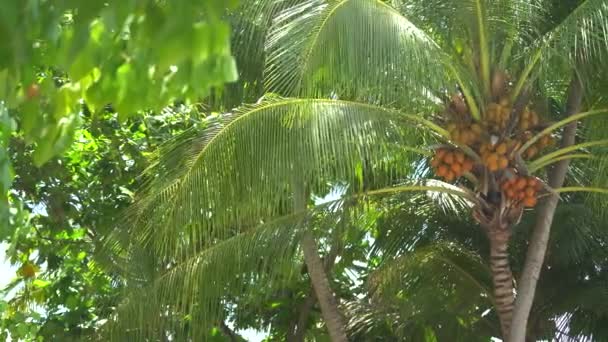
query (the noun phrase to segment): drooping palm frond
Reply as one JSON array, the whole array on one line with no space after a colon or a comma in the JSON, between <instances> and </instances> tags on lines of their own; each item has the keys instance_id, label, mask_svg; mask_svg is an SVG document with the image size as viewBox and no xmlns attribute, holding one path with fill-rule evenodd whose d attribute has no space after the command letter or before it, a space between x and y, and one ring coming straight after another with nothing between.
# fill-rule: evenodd
<instances>
[{"instance_id":1,"label":"drooping palm frond","mask_svg":"<svg viewBox=\"0 0 608 342\"><path fill-rule=\"evenodd\" d=\"M379 341L388 339L403 340L423 340L432 336L440 340L458 337L462 340L482 340L492 335L495 328L486 319L480 320L481 312L470 312L460 307L452 311L453 298L444 301L447 292L459 292L453 295L459 298L467 297L464 293L476 292L472 296L477 300L481 291L476 287L470 292L462 289L463 283L462 276L470 271L466 262L450 253L441 253L442 248L453 246L445 240L458 235L451 222L463 222L449 208L447 216L435 203L438 194L404 193L380 199L374 198L364 209L374 217L371 227L365 221L360 228L369 232L370 253L363 259L375 266L358 271L362 280L376 277L378 258L381 263L379 268L393 274L395 292L389 289L380 296L375 297L367 293L368 287L364 286L365 297L350 300L344 305L350 333L349 337L354 341ZM462 228L468 231L463 236L477 236L473 225L464 223ZM456 271L445 264L462 266L464 272ZM411 282L398 280L400 272L404 278L412 275ZM401 263L408 263L412 268L396 266ZM480 239L476 245L484 244L484 240ZM468 237L462 242L469 244ZM422 274L422 280L416 277ZM360 219L354 224L359 225Z\"/></svg>"},{"instance_id":2,"label":"drooping palm frond","mask_svg":"<svg viewBox=\"0 0 608 342\"><path fill-rule=\"evenodd\" d=\"M231 43L232 53L237 63L239 78L235 83L225 85L225 89L214 97L206 101L219 111L226 111L245 103L255 102L264 92L263 72L266 57L265 48L265 43L273 18L284 9L293 6L303 0L250 0L240 2L239 6L229 14L229 20L231 27Z\"/></svg>"},{"instance_id":3,"label":"drooping palm frond","mask_svg":"<svg viewBox=\"0 0 608 342\"><path fill-rule=\"evenodd\" d=\"M270 296L273 289L279 289L289 283L298 270L293 268L294 260L300 257L297 246L301 235L304 231L332 223L346 211L356 208L353 204L364 205L368 199L394 196L403 192L428 191L432 193L445 190L435 185L413 184L368 191L362 194L352 194L340 199L319 204L306 210L292 213L246 229L195 252L188 251L172 258L168 258L141 244L133 243L122 247L123 265L119 266L128 282L124 296L125 300L117 310L116 316L107 327L107 335L116 339L127 330L137 339L156 338L172 331L184 331L195 340L220 320L225 318L228 304L236 305L236 310L240 310L239 303L229 303L229 299L245 297L252 293L259 293L262 287L269 291L261 291ZM166 239L162 234L156 234L153 239ZM188 324L195 321L197 326ZM461 191L462 196L468 196Z\"/></svg>"},{"instance_id":4,"label":"drooping palm frond","mask_svg":"<svg viewBox=\"0 0 608 342\"><path fill-rule=\"evenodd\" d=\"M436 192L434 193L420 194L416 193L404 194L384 199L377 204L378 217L375 218L376 232L373 237L374 241L370 250L370 258L377 257L391 258L411 252L416 248L436 243L435 239L449 239L453 237L448 234L444 234L437 232L446 229L451 229L453 233L457 230L452 221L463 220L470 211L470 203L452 195ZM470 235L475 235L474 229L470 226ZM442 219L447 217L453 218L449 222Z\"/></svg>"},{"instance_id":5,"label":"drooping palm frond","mask_svg":"<svg viewBox=\"0 0 608 342\"><path fill-rule=\"evenodd\" d=\"M402 291L393 291L395 286L399 287L404 284L414 284L425 272L425 276L442 278L447 273L452 272L463 282L469 283L463 288L471 288L476 294L490 293L491 286L488 267L483 264L481 258L453 242L438 242L431 245L417 249L409 254L405 254L387 262L378 269L371 277L370 284L374 296L391 296ZM417 267L440 267L443 271L434 272L430 271L418 272ZM412 292L404 292L405 296L412 295Z\"/></svg>"},{"instance_id":6,"label":"drooping palm frond","mask_svg":"<svg viewBox=\"0 0 608 342\"><path fill-rule=\"evenodd\" d=\"M132 334L131 338L141 340L159 338L168 332L186 330L188 337L194 340L201 340L203 335L227 315L227 300L234 296L243 295L262 285L271 287L275 283L286 284L295 271L289 267L282 267L282 262L291 266L291 261L296 256L298 237L302 227L299 223L305 215L302 213L253 228L247 232L236 235L199 252L169 264L157 259L156 272L136 263L149 259L141 258L142 245L131 245L126 258L129 262L129 285L123 295L124 301L116 310L116 317L107 325L104 337L113 340L123 340L125 332Z\"/></svg>"},{"instance_id":7,"label":"drooping palm frond","mask_svg":"<svg viewBox=\"0 0 608 342\"><path fill-rule=\"evenodd\" d=\"M352 191L361 191L364 183L367 190L394 184L396 180L404 178L412 166L411 159L401 158L395 163L392 156L398 155L414 157L423 152L415 147L421 142L415 133L416 125L404 125L416 121L429 124L418 117L370 105L341 101L273 98L251 106L245 106L228 115L218 117L210 121L202 132L190 132L170 143L159 151L158 157L147 172L149 180L133 206L130 216L136 220L140 234L136 234L144 245L154 234L157 251L163 256L178 255L186 248L197 250L204 244L212 244L239 231L239 227L250 225L290 212L292 207L291 182L295 179L301 180L314 189L324 188L327 181L342 181L350 184Z\"/></svg>"},{"instance_id":8,"label":"drooping palm frond","mask_svg":"<svg viewBox=\"0 0 608 342\"><path fill-rule=\"evenodd\" d=\"M386 310L382 307L375 306L365 299L361 300L354 300L343 303L342 308L348 318L347 327L350 336L353 341L382 341L390 338L397 339L405 334L406 330L409 334L414 335L416 327L410 322L405 320L400 317L398 312L394 310Z\"/></svg>"},{"instance_id":9,"label":"drooping palm frond","mask_svg":"<svg viewBox=\"0 0 608 342\"><path fill-rule=\"evenodd\" d=\"M442 68L442 52L430 37L388 5L376 0L353 0L333 1L309 0L287 9L277 16L268 37L265 81L268 90L291 96L304 96L321 97L336 96L340 98L365 100L366 102L392 104L411 104L417 101L424 101L425 96L447 84L450 77Z\"/></svg>"},{"instance_id":10,"label":"drooping palm frond","mask_svg":"<svg viewBox=\"0 0 608 342\"><path fill-rule=\"evenodd\" d=\"M581 72L591 75L596 72L594 67L588 67L602 65L602 59L608 56L608 3L603 0L585 0L562 17L556 18L556 21L549 23L549 30L534 41L530 43L529 48L520 56L527 68L536 67L534 78L539 74L548 82L554 79L558 79L562 76L560 72L568 68L574 68ZM547 3L547 8L553 5Z\"/></svg>"},{"instance_id":11,"label":"drooping palm frond","mask_svg":"<svg viewBox=\"0 0 608 342\"><path fill-rule=\"evenodd\" d=\"M599 57L605 57L608 49L608 3L603 0L585 0L577 7L562 21L557 24L545 37L549 42L548 48L553 50L561 56L569 58L572 62L579 61L587 64L597 62Z\"/></svg>"},{"instance_id":12,"label":"drooping palm frond","mask_svg":"<svg viewBox=\"0 0 608 342\"><path fill-rule=\"evenodd\" d=\"M491 52L492 61L497 63L502 55L502 51L510 42L512 50L516 50L527 40L536 35L538 21L545 15L546 9L541 4L542 0L527 1L523 0L506 0L486 1L468 0L464 1L418 0L391 0L395 7L403 14L430 34L437 38L438 43L442 45L446 51L454 52L464 57L478 59L470 49L479 48L480 27Z\"/></svg>"},{"instance_id":13,"label":"drooping palm frond","mask_svg":"<svg viewBox=\"0 0 608 342\"><path fill-rule=\"evenodd\" d=\"M482 313L492 306L490 272L479 256L452 242L438 241L432 245L420 248L391 260L387 259L369 278L372 301L394 308L403 319L418 321L434 328L436 335L446 338L455 331L481 333L483 325L494 326L489 321L483 322Z\"/></svg>"}]
</instances>

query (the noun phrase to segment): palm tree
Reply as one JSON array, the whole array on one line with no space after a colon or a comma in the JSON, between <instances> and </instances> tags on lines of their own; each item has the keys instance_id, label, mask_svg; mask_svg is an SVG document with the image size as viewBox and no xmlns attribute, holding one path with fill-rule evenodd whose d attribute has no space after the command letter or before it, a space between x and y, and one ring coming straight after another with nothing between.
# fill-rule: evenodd
<instances>
[{"instance_id":1,"label":"palm tree","mask_svg":"<svg viewBox=\"0 0 608 342\"><path fill-rule=\"evenodd\" d=\"M349 323L349 335L354 340L374 340L378 336L390 337L395 340L423 340L425 336L434 336L438 340L486 341L501 333L498 317L488 309L493 306L491 272L488 266L488 246L477 230L471 228L472 223L467 208L450 201L437 201L425 195L404 195L379 202L376 206L382 213L371 230L378 236L372 248L369 258L377 263L379 267L370 267L363 299L349 300L345 310ZM579 195L566 197L556 212L556 220L545 265L526 334L526 341L533 341L571 336L574 339L604 340L607 332L601 327L607 312L597 301L605 297L605 276L598 271L605 267L607 253L601 246L606 243L608 236L603 226L603 213L585 207L585 197ZM516 278L521 272L528 240L527 233L534 225L534 212L525 213L513 234L510 259Z\"/></svg>"},{"instance_id":2,"label":"palm tree","mask_svg":"<svg viewBox=\"0 0 608 342\"><path fill-rule=\"evenodd\" d=\"M606 112L585 104L590 110L582 113L584 85L606 52L608 7L605 1L589 0L575 4L566 15L546 16L556 6L550 1L497 0L437 1L318 0L290 1L259 0L245 3L235 15L234 54L241 63L240 98L250 99L261 89L267 93L256 104L242 105L229 113L215 116L161 149L147 173L148 181L128 215L126 231L131 239L110 238L126 260L133 260L144 250L153 252L152 277L135 277L130 288L138 293L119 312L133 313L120 323L133 326L145 319L155 323L136 331L145 336L163 331L160 311L188 317L188 321L211 322L225 314L223 296L261 282L288 281L290 273L280 269L281 262L299 255L299 244L331 338L337 341L346 340L345 330L308 221L312 213L332 212L332 205L311 203L311 196L329 193L328 183L342 183L348 190L344 201L355 201L376 196L423 190L462 196L473 205L472 212L489 239L495 304L504 338L522 342L552 219L561 193L586 190L606 192L600 188L562 187L573 157L592 163L606 163L606 157L593 151L606 145L601 125L589 126L584 143L575 143L576 122ZM527 206L534 207L539 184L546 184L527 263L518 286L516 313L513 319L514 287L508 256L509 239L523 211L522 198L511 197L506 188L525 180ZM420 178L415 163L435 153L436 174L450 183ZM551 134L562 141L560 147L535 159ZM219 94L211 103L235 103L234 93ZM451 171L439 166L456 156L463 161ZM549 98L565 102L564 112L549 106ZM203 327L178 321L195 336ZM598 172L591 183L605 184L606 175ZM463 138L463 129L476 131L472 138ZM465 173L459 172L465 161L470 164ZM590 153L571 153L582 149Z\"/></svg>"}]
</instances>

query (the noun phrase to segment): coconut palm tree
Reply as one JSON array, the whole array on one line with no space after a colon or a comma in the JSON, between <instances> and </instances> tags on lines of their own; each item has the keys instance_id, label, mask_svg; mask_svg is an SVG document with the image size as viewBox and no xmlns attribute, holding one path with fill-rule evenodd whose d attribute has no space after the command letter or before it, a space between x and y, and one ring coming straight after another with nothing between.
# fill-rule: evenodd
<instances>
[{"instance_id":1,"label":"coconut palm tree","mask_svg":"<svg viewBox=\"0 0 608 342\"><path fill-rule=\"evenodd\" d=\"M423 340L425 336L434 336L438 340L486 341L501 334L498 316L488 309L493 306L491 272L488 266L488 246L479 231L474 228L466 208L442 205L424 195L410 195L381 201L382 214L372 229L378 237L369 256L380 266L370 268L366 283L369 291L363 299L350 300L344 309L349 320L349 335L354 340L373 340L378 336L391 336L396 340ZM605 340L606 333L601 324L608 312L597 302L606 296L605 277L600 270L606 267L606 250L600 246L606 243L608 236L604 228L602 213L585 207L585 197L579 195L566 198L556 211L556 220L548 253L526 336L527 341L547 340L571 337L575 340ZM521 272L528 240L527 233L535 224L534 212L527 212L513 234L510 247L510 259L516 278Z\"/></svg>"},{"instance_id":2,"label":"coconut palm tree","mask_svg":"<svg viewBox=\"0 0 608 342\"><path fill-rule=\"evenodd\" d=\"M356 201L376 196L424 190L461 196L471 204L471 212L489 240L494 302L504 338L522 342L538 276L544 256L549 229L561 194L574 191L606 192L598 187L562 186L570 170L569 161L574 158L601 166L607 158L597 151L607 144L602 124L589 125L584 136L576 137L578 121L607 113L584 101L588 78L601 63L607 50L608 6L605 0L574 1L566 11L554 10L563 2L507 0L426 1L330 0L260 0L245 2L234 18L234 50L241 67L241 82L213 98L212 104L230 104L266 93L255 104L244 104L228 113L214 116L160 150L147 173L148 180L128 216L123 240L118 234L109 239L127 261L152 252L151 277L140 276L137 267L127 267L135 293L119 311L122 325L151 322L135 331L143 336L162 332L163 315L186 316L188 322L213 322L225 313L223 296L256 284L288 281L291 275L280 266L301 252L332 341L346 341L345 327L322 262L309 222L314 213L332 213L334 205L313 203L311 196L323 196L330 191L327 184L342 184L348 190L342 201ZM525 268L518 283L516 306L508 253L509 241L526 205L534 209L538 198L541 202ZM434 174L446 182L421 178L417 163L433 155ZM584 185L605 185L606 175L599 171ZM188 328L193 337L204 328L181 320L174 323ZM561 146L547 149L553 138L561 141ZM551 98L563 105L552 106Z\"/></svg>"}]
</instances>

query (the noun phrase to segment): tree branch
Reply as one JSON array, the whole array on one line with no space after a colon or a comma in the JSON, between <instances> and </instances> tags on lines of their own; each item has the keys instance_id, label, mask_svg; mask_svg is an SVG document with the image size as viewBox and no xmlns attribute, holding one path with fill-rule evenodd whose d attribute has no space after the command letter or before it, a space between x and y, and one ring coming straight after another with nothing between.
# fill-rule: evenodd
<instances>
[{"instance_id":1,"label":"tree branch","mask_svg":"<svg viewBox=\"0 0 608 342\"><path fill-rule=\"evenodd\" d=\"M514 342L524 342L527 329L527 323L534 298L536 287L541 271L548 243L552 223L559 199L559 194L551 193L543 201L537 213L536 224L530 242L521 278L519 282L509 341ZM575 72L569 85L565 116L571 116L580 111L583 95L583 88L582 81ZM570 160L566 159L557 163L549 174L549 187L558 188L563 185L569 166ZM562 147L574 145L578 123L574 121L565 127L562 138Z\"/></svg>"},{"instance_id":2,"label":"tree branch","mask_svg":"<svg viewBox=\"0 0 608 342\"><path fill-rule=\"evenodd\" d=\"M227 336L231 342L237 342L239 341L239 337L231 328L226 325L224 321L222 321L219 323L219 327L223 334Z\"/></svg>"},{"instance_id":3,"label":"tree branch","mask_svg":"<svg viewBox=\"0 0 608 342\"><path fill-rule=\"evenodd\" d=\"M293 323L287 337L287 342L299 342L303 341L304 336L309 316L317 300L313 289L311 288L304 302L299 306L298 310L299 314L297 318Z\"/></svg>"}]
</instances>

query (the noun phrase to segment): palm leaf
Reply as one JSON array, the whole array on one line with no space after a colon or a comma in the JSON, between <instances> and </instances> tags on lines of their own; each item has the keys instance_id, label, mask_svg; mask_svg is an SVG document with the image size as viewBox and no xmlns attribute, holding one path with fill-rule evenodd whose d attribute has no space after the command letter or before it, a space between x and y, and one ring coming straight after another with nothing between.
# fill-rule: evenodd
<instances>
[{"instance_id":1,"label":"palm leaf","mask_svg":"<svg viewBox=\"0 0 608 342\"><path fill-rule=\"evenodd\" d=\"M585 70L591 74L595 73L595 68L581 68L586 65L591 66L602 65L602 61L608 51L608 4L603 0L585 0L567 15L551 25L549 30L530 44L521 58L528 69L538 65L536 73L548 78L559 78L565 67L577 69L581 71ZM522 84L522 79L518 82Z\"/></svg>"},{"instance_id":2,"label":"palm leaf","mask_svg":"<svg viewBox=\"0 0 608 342\"><path fill-rule=\"evenodd\" d=\"M176 260L155 274L137 264L137 261L146 260L141 258L141 246L133 245L129 251L130 271L127 279L131 280L123 295L124 301L116 310L116 317L105 328L104 336L113 340L123 340L125 332L131 332L134 339L143 340L160 337L167 331L178 331L186 329L190 338L198 341L217 322L226 316L226 300L232 296L242 295L261 285L266 286L277 283L286 284L293 275L288 271L297 249L297 238L300 232L298 223L304 215L300 214L291 216L251 229L247 232L236 235L188 257ZM288 267L282 267L280 263L289 263Z\"/></svg>"},{"instance_id":3,"label":"palm leaf","mask_svg":"<svg viewBox=\"0 0 608 342\"><path fill-rule=\"evenodd\" d=\"M459 330L467 331L467 326L475 325L480 320L485 320L479 317L485 309L491 307L491 284L489 271L479 256L454 242L438 241L433 244L419 248L392 259L388 259L369 277L370 290L373 301L393 308L398 307L397 311L403 320L413 320L424 322L430 326L437 326L436 334L440 334L445 337L449 325L459 326Z\"/></svg>"},{"instance_id":4,"label":"palm leaf","mask_svg":"<svg viewBox=\"0 0 608 342\"><path fill-rule=\"evenodd\" d=\"M551 43L546 48L557 55L568 58L573 62L578 59L580 62L587 63L597 61L598 57L605 56L605 53L608 48L608 4L603 0L585 0L565 18L543 37Z\"/></svg>"},{"instance_id":5,"label":"palm leaf","mask_svg":"<svg viewBox=\"0 0 608 342\"><path fill-rule=\"evenodd\" d=\"M266 62L266 82L268 90L291 96L305 96L320 97L335 96L348 99L357 99L373 102L407 104L418 101L433 89L438 89L445 83L446 75L441 66L441 52L431 38L385 3L375 0L354 0L332 1L310 0L288 9L277 16L267 42L268 58Z\"/></svg>"},{"instance_id":6,"label":"palm leaf","mask_svg":"<svg viewBox=\"0 0 608 342\"><path fill-rule=\"evenodd\" d=\"M604 114L608 114L608 110L604 109L599 109L572 115L557 122L552 124L535 135L531 138L523 145L518 149L520 153L524 151L535 143L544 136L552 132L557 129L566 125L571 122L576 121L595 115Z\"/></svg>"},{"instance_id":7,"label":"palm leaf","mask_svg":"<svg viewBox=\"0 0 608 342\"><path fill-rule=\"evenodd\" d=\"M161 255L169 255L184 249L184 241L212 243L234 233L241 227L289 212L292 205L290 185L295 178L309 184L316 194L329 180L346 182L356 193L364 183L367 189L394 184L396 180L404 177L412 166L407 156L414 157L418 149L406 150L419 144L415 126L403 124L420 118L373 106L341 101L273 98L254 105L243 107L231 114L217 117L209 121L207 127L200 132L188 132L160 150L157 158L147 172L148 181L139 196L129 214L140 233L136 234L144 245L154 235L160 234L156 248ZM401 154L406 157L393 161L392 156ZM196 251L199 246L187 244ZM374 178L369 178L373 171Z\"/></svg>"},{"instance_id":8,"label":"palm leaf","mask_svg":"<svg viewBox=\"0 0 608 342\"><path fill-rule=\"evenodd\" d=\"M239 6L230 13L229 18L231 26L231 43L232 53L238 66L239 78L237 82L225 85L226 89L217 92L216 96L206 101L215 109L222 111L236 107L243 103L253 102L263 95L263 75L266 56L265 49L265 43L273 18L283 10L296 4L302 0L251 0L240 2Z\"/></svg>"},{"instance_id":9,"label":"palm leaf","mask_svg":"<svg viewBox=\"0 0 608 342\"><path fill-rule=\"evenodd\" d=\"M158 255L139 244L131 244L123 249L124 260L121 269L128 282L124 296L125 300L118 309L116 318L107 326L107 336L119 335L125 331L130 331L139 339L151 338L166 331L186 330L194 339L198 338L226 315L226 298L244 296L262 286L270 289L285 286L294 275L293 260L298 257L297 248L301 234L314 226L325 226L351 207L343 204L354 201L364 203L370 198L381 196L391 196L405 192L430 191L430 195L439 190L467 196L464 192L433 185L399 185L398 186L354 194L271 220L266 223L251 227L194 253L168 258ZM196 326L188 326L187 321L197 322ZM153 238L166 239L161 233ZM322 221L315 222L320 216Z\"/></svg>"}]
</instances>

